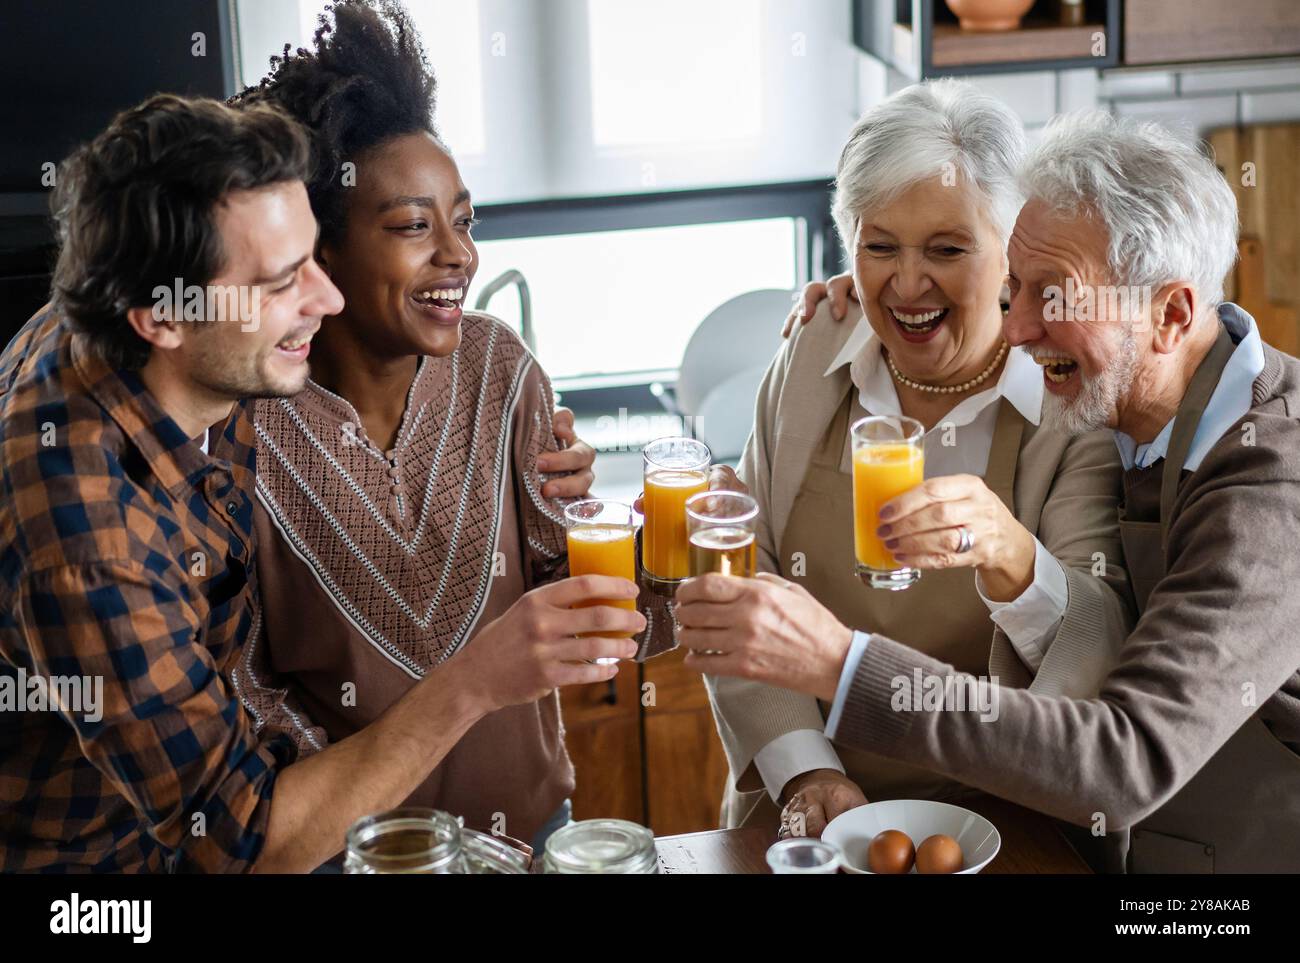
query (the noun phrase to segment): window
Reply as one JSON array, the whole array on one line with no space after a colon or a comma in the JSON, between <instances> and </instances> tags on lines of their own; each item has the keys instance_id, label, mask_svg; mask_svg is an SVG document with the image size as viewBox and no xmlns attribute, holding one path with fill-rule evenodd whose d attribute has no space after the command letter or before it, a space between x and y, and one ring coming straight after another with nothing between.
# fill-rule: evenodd
<instances>
[{"instance_id":1,"label":"window","mask_svg":"<svg viewBox=\"0 0 1300 963\"><path fill-rule=\"evenodd\" d=\"M849 3L794 4L784 0L657 0L652 5L618 0L408 0L407 6L438 80L437 123L485 222L474 232L482 258L472 298L506 269L520 269L529 283L536 350L551 376L570 389L671 378L693 330L709 311L734 295L761 288L790 289L839 266L826 193L844 137L855 119L856 55L851 40ZM287 43L307 44L325 0L236 0L241 58L246 84L264 75L266 58ZM487 310L518 325L519 301L510 287L498 293Z\"/></svg>"},{"instance_id":2,"label":"window","mask_svg":"<svg viewBox=\"0 0 1300 963\"><path fill-rule=\"evenodd\" d=\"M856 117L857 55L852 44L849 3L794 3L786 0L465 0L408 0L407 6L438 80L437 124L457 158L464 179L479 204L796 181L831 176L845 136ZM286 44L307 45L325 0L235 0L243 83L254 83L266 73L268 59Z\"/></svg>"},{"instance_id":3,"label":"window","mask_svg":"<svg viewBox=\"0 0 1300 963\"><path fill-rule=\"evenodd\" d=\"M761 288L793 289L796 282L798 224L789 217L673 226L479 242L480 264L474 287L478 291L508 268L520 269L529 281L537 355L552 379L571 380L591 375L624 376L621 380L635 381L634 373L676 369L692 332L711 310L735 295ZM487 310L519 326L519 306L512 287L495 294Z\"/></svg>"},{"instance_id":4,"label":"window","mask_svg":"<svg viewBox=\"0 0 1300 963\"><path fill-rule=\"evenodd\" d=\"M761 5L757 0L661 0L653 5L629 3L624 0L589 0L589 45L593 141L596 147L658 145L697 145L718 141L755 140L761 133L762 66L760 37Z\"/></svg>"},{"instance_id":5,"label":"window","mask_svg":"<svg viewBox=\"0 0 1300 963\"><path fill-rule=\"evenodd\" d=\"M480 0L427 0L405 4L422 41L425 52L438 80L437 113L436 121L439 131L455 153L468 159L485 153L486 142L481 53L483 37L480 27ZM281 53L286 42L297 48L308 47L328 0L292 0L273 4L262 0L238 0L239 42L243 84L252 86L268 71L270 55Z\"/></svg>"}]
</instances>

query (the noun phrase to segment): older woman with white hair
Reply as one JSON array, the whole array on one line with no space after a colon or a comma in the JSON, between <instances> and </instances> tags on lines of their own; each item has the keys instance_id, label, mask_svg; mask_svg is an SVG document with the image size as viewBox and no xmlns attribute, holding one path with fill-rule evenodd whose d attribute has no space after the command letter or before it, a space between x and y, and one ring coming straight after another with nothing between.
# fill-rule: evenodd
<instances>
[{"instance_id":1,"label":"older woman with white hair","mask_svg":"<svg viewBox=\"0 0 1300 963\"><path fill-rule=\"evenodd\" d=\"M760 390L753 430L738 475L760 504L759 567L799 585L841 624L899 638L964 671L1051 694L1091 695L1132 622L1116 516L1121 473L1114 443L1101 432L1072 437L1041 429L1044 372L1029 354L1003 341L1000 296L1007 274L1006 242L1021 202L1015 179L1025 151L1022 125L1009 108L966 83L944 80L908 87L868 111L854 128L839 160L834 206L838 229L851 256L858 308L848 325L817 321L799 329L776 356ZM945 797L963 787L916 767L834 743L825 737L827 705L796 691L799 679L781 680L789 689L738 678L705 675L731 771L723 816L726 825L765 825L816 835L837 814L870 798ZM925 482L898 500L899 509L879 530L898 562L926 572L905 592L866 588L855 573L850 426L866 415L907 416L924 426ZM699 604L691 607L693 638L701 635Z\"/></svg>"},{"instance_id":2,"label":"older woman with white hair","mask_svg":"<svg viewBox=\"0 0 1300 963\"><path fill-rule=\"evenodd\" d=\"M827 734L852 746L917 765L1093 831L1110 870L1171 873L1294 873L1300 870L1300 655L1295 642L1300 568L1300 362L1264 343L1251 316L1221 298L1234 259L1238 220L1233 192L1206 152L1159 126L1092 111L1064 116L1051 123L1023 169L1026 198L1008 245L1011 299L1003 334L1052 368L1043 420L1072 433L1110 427L1125 467L1120 531L1140 618L1096 692L1042 694L1017 685L985 686L899 638L855 632L799 586L771 576L743 580L708 574L677 594L681 644L715 654L689 656L685 664L803 691L832 702ZM899 700L898 681L944 680L946 695L978 689L992 712L954 711L950 700ZM1019 468L1034 471L1027 445ZM1064 643L1062 626L1048 654Z\"/></svg>"}]
</instances>

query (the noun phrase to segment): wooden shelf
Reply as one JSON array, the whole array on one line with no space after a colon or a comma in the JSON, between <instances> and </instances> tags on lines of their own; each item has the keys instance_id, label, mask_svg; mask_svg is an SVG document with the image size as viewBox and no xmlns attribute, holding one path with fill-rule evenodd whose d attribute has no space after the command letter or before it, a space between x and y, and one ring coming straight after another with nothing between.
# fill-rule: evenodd
<instances>
[{"instance_id":1,"label":"wooden shelf","mask_svg":"<svg viewBox=\"0 0 1300 963\"><path fill-rule=\"evenodd\" d=\"M1061 24L1058 0L1038 0L1015 31L963 31L942 0L897 0L888 4L875 0L855 0L853 30L856 45L906 76L918 80L947 75L982 74L1082 68L1107 68L1119 64L1121 21L1120 0L1085 0L1085 24L1071 27ZM1099 32L1106 40L1100 57L1094 51Z\"/></svg>"},{"instance_id":2,"label":"wooden shelf","mask_svg":"<svg viewBox=\"0 0 1300 963\"><path fill-rule=\"evenodd\" d=\"M1231 0L1127 0L1124 11L1125 65L1133 65L1294 55L1300 52L1300 5L1291 0Z\"/></svg>"},{"instance_id":3,"label":"wooden shelf","mask_svg":"<svg viewBox=\"0 0 1300 963\"><path fill-rule=\"evenodd\" d=\"M966 66L1080 59L1092 56L1095 33L1106 33L1105 24L1097 23L1066 27L1053 23L1025 21L1018 30L995 32L971 32L949 23L936 23L933 33L931 64L937 68L949 68Z\"/></svg>"}]
</instances>

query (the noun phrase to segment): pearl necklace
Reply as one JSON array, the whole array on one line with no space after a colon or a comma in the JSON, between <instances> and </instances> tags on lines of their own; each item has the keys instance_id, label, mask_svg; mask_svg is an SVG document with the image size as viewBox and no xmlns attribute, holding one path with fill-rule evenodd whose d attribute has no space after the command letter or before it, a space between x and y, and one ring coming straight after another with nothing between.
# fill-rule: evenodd
<instances>
[{"instance_id":1,"label":"pearl necklace","mask_svg":"<svg viewBox=\"0 0 1300 963\"><path fill-rule=\"evenodd\" d=\"M977 376L960 385L948 386L922 384L905 376L897 369L887 351L885 357L892 376L900 383L906 386L920 391L940 394L945 393L959 393L967 391L979 385L990 377L1002 361L1009 347L1007 342L1003 341L997 354L991 363Z\"/></svg>"}]
</instances>

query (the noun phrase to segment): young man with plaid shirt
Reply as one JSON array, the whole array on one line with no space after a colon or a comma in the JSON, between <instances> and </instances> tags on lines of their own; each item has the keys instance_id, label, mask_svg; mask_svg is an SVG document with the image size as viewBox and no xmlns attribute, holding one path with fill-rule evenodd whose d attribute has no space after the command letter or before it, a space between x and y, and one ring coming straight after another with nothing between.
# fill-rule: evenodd
<instances>
[{"instance_id":1,"label":"young man with plaid shirt","mask_svg":"<svg viewBox=\"0 0 1300 963\"><path fill-rule=\"evenodd\" d=\"M249 398L294 396L308 377L308 343L324 317L342 310L342 297L313 257L318 232L303 181L308 168L309 142L297 124L270 107L231 108L212 101L160 95L125 113L62 165L55 202L61 242L52 303L32 318L0 356L0 682L77 676L103 679L102 706L0 710L0 871L310 871L340 850L347 826L361 816L400 804L474 722L501 706L533 701L558 685L609 679L616 667L584 663L599 656L628 657L635 644L625 639L573 638L594 627L639 632L642 616L606 607L570 609L579 599L634 597L632 583L590 576L535 589L483 631L456 674L432 671L371 726L299 762L287 734L257 728L240 701L238 664L260 627L252 522L255 458Z\"/></svg>"}]
</instances>

